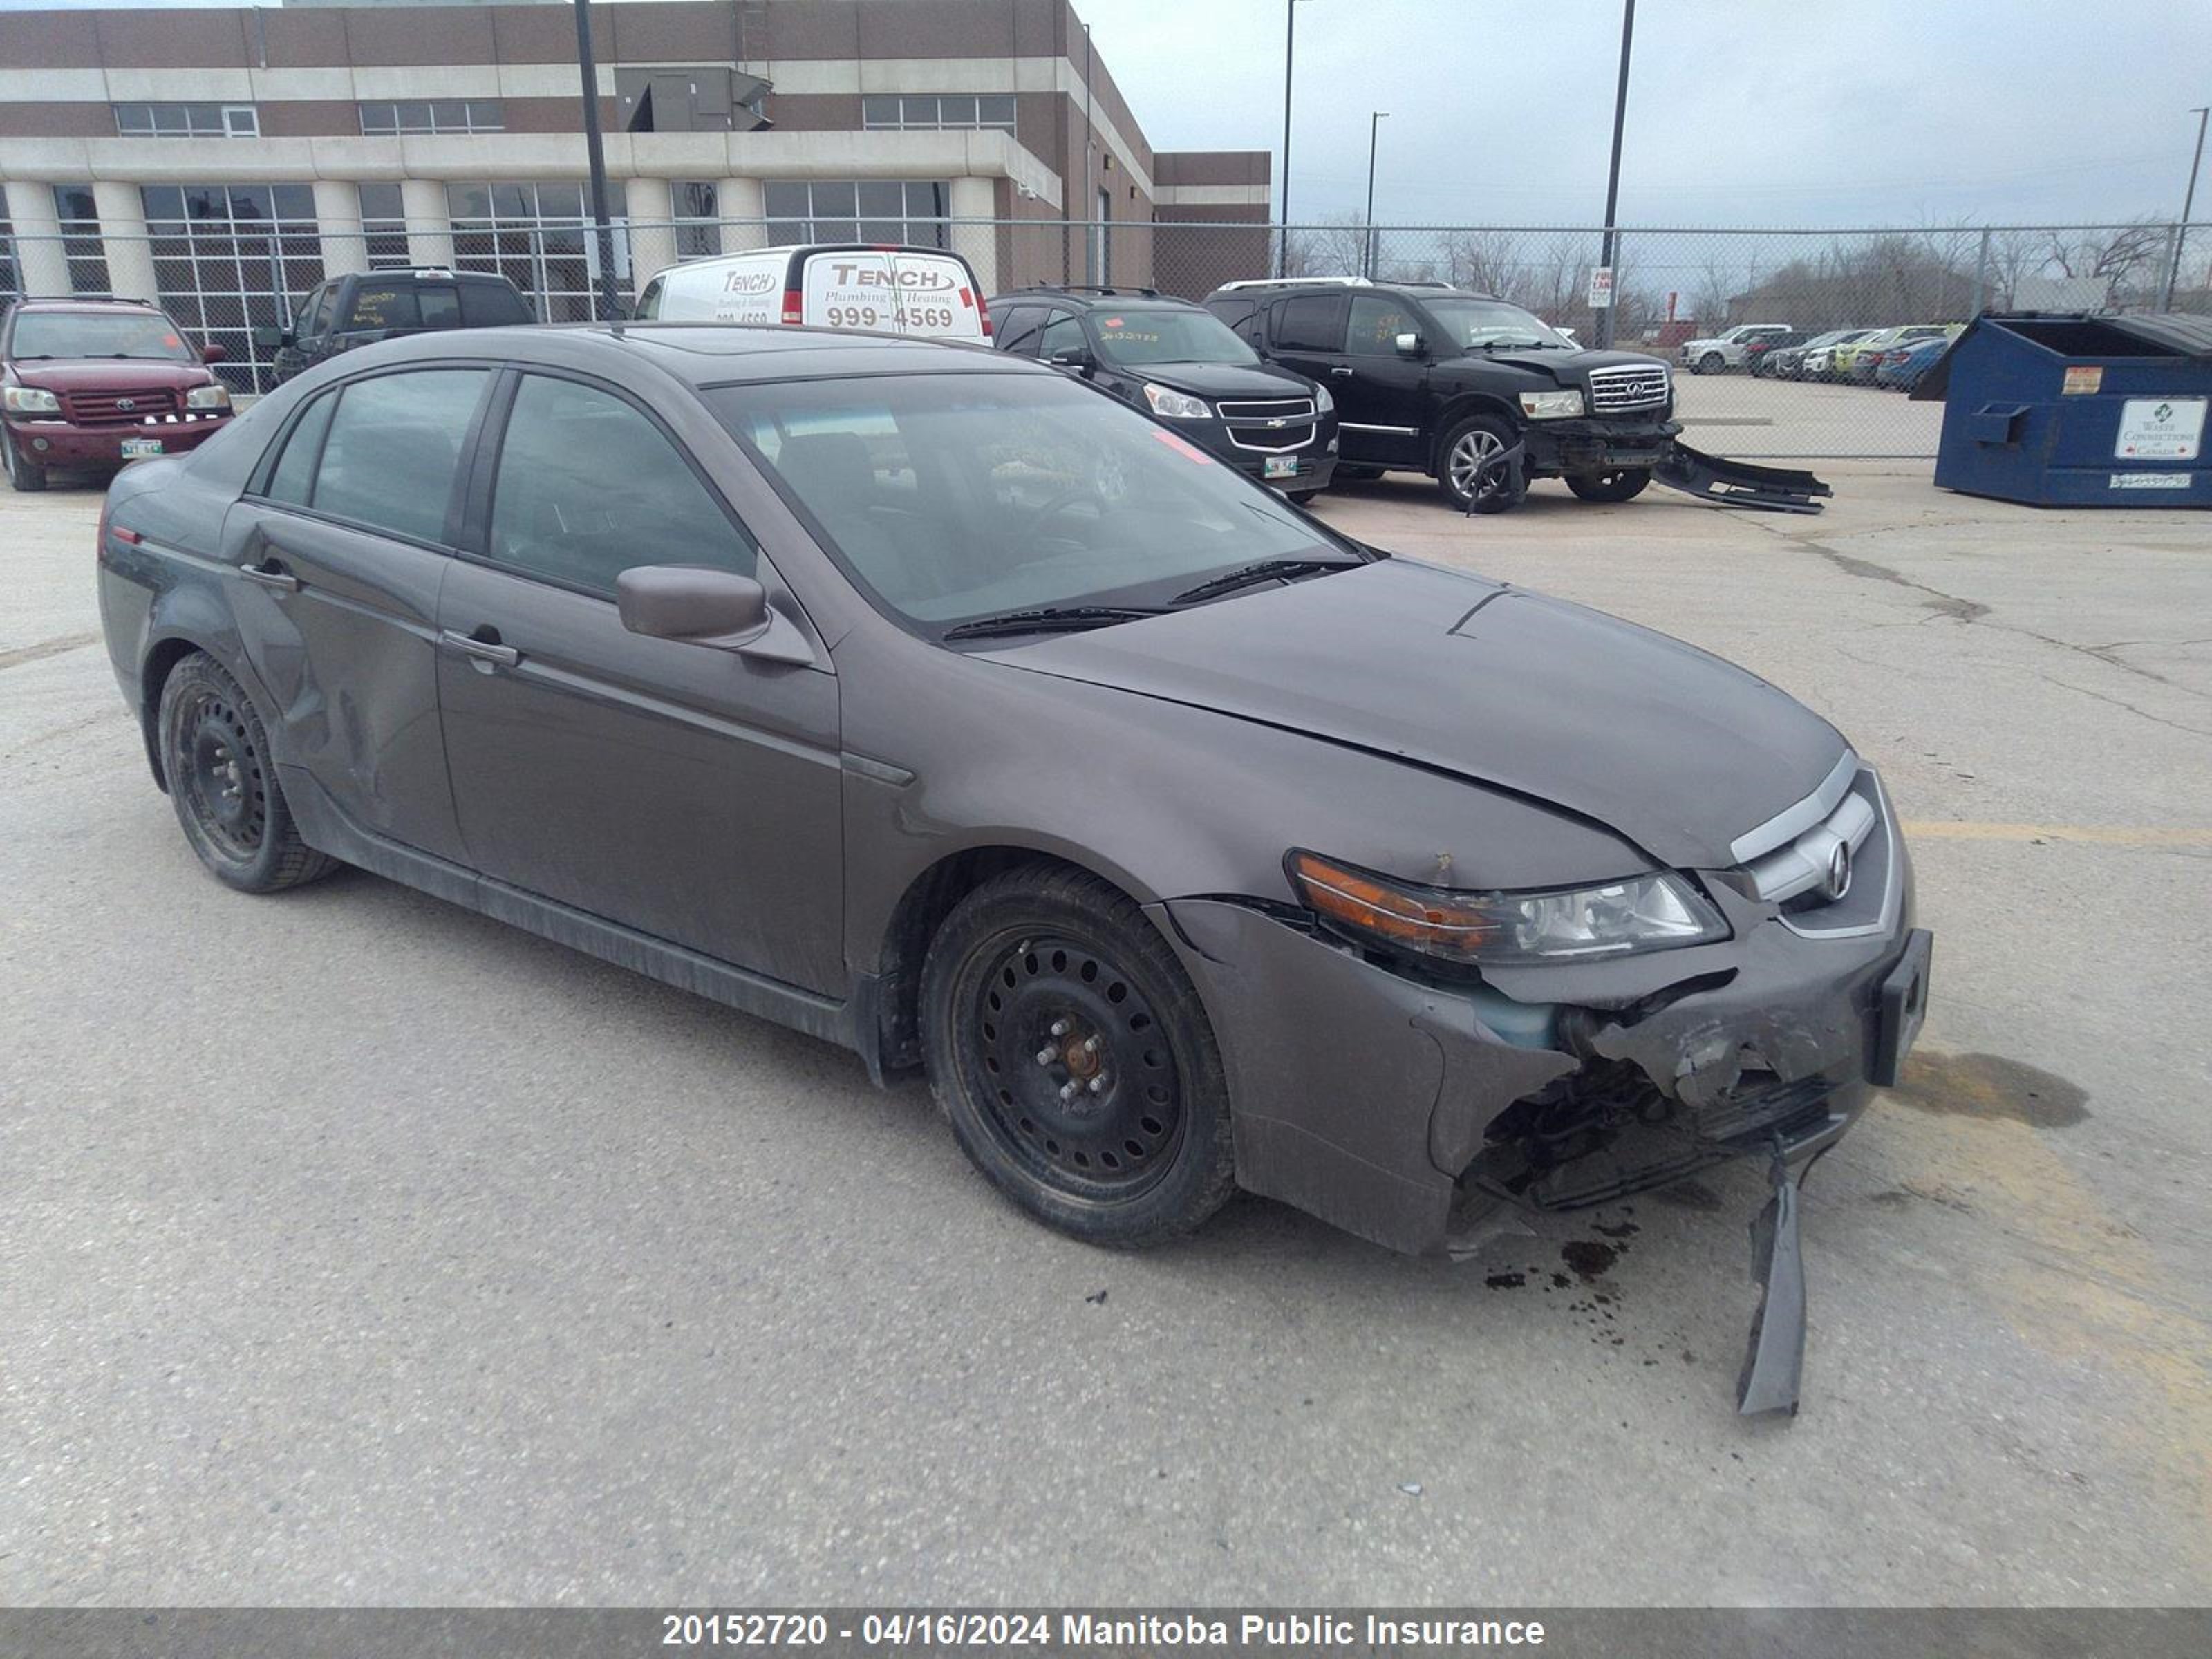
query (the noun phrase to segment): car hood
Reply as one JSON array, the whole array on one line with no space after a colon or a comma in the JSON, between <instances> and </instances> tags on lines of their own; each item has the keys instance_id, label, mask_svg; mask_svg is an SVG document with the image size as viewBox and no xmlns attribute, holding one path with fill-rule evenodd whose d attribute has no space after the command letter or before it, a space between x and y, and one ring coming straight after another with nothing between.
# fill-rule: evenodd
<instances>
[{"instance_id":1,"label":"car hood","mask_svg":"<svg viewBox=\"0 0 2212 1659\"><path fill-rule=\"evenodd\" d=\"M1144 365L1116 365L1118 373L1212 399L1226 398L1275 398L1313 396L1314 382L1295 373L1264 366L1200 362L1176 362Z\"/></svg>"},{"instance_id":2,"label":"car hood","mask_svg":"<svg viewBox=\"0 0 2212 1659\"><path fill-rule=\"evenodd\" d=\"M1451 774L1564 809L1612 830L1668 866L1713 869L1735 864L1730 843L1817 789L1846 747L1833 726L1768 683L1686 644L1577 605L1437 567L1397 558L1153 618L993 653L1002 664L1209 709Z\"/></svg>"},{"instance_id":3,"label":"car hood","mask_svg":"<svg viewBox=\"0 0 2212 1659\"><path fill-rule=\"evenodd\" d=\"M1581 386L1590 370L1616 367L1666 368L1665 360L1644 353L1607 349L1585 349L1471 350L1450 361L1457 364L1503 364L1537 373L1563 386Z\"/></svg>"},{"instance_id":4,"label":"car hood","mask_svg":"<svg viewBox=\"0 0 2212 1659\"><path fill-rule=\"evenodd\" d=\"M199 364L152 359L100 359L16 360L9 366L20 384L58 392L100 390L112 387L181 389L209 385L215 378L209 369Z\"/></svg>"}]
</instances>

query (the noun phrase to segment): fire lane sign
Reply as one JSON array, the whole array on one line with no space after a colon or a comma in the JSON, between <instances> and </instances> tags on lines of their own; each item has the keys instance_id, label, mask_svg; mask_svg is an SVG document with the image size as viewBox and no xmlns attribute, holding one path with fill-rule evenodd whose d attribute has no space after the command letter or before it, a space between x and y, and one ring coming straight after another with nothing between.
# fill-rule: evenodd
<instances>
[{"instance_id":1,"label":"fire lane sign","mask_svg":"<svg viewBox=\"0 0 2212 1659\"><path fill-rule=\"evenodd\" d=\"M1601 266L1591 268L1587 298L1588 305L1594 309L1610 307L1613 299L1614 270L1612 267Z\"/></svg>"}]
</instances>

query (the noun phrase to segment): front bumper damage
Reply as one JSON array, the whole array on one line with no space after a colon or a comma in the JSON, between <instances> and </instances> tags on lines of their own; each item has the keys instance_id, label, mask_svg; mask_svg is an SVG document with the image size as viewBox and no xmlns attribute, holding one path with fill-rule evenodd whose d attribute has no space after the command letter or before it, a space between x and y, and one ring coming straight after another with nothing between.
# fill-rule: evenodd
<instances>
[{"instance_id":1,"label":"front bumper damage","mask_svg":"<svg viewBox=\"0 0 2212 1659\"><path fill-rule=\"evenodd\" d=\"M1717 879L1707 884L1735 933L1726 943L1617 959L1492 971L1485 982L1454 982L1378 958L1310 926L1287 908L1214 898L1177 899L1152 908L1204 994L1229 1070L1239 1182L1395 1250L1437 1254L1498 1204L1567 1211L1667 1184L1723 1161L1759 1157L1778 1173L1758 1268L1766 1301L1740 1403L1746 1411L1793 1407L1804 1321L1793 1176L1845 1133L1911 1043L1925 1000L1928 935L1911 927L1909 871L1899 868L1900 896L1879 926L1840 937L1814 937Z\"/></svg>"}]
</instances>

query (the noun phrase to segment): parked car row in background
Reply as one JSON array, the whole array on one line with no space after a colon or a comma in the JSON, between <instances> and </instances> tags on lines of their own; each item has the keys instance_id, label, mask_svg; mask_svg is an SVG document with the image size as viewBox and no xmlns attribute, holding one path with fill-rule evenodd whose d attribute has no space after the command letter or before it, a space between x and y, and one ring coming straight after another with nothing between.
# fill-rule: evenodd
<instances>
[{"instance_id":1,"label":"parked car row in background","mask_svg":"<svg viewBox=\"0 0 2212 1659\"><path fill-rule=\"evenodd\" d=\"M1897 378L1883 376L1883 369L1901 366L1905 355L1927 343L1935 348L1919 359L1915 380L1963 329L1963 324L1948 323L1833 330L1808 337L1799 333L1771 337L1744 354L1743 365L1754 377L1885 386L1899 385Z\"/></svg>"}]
</instances>

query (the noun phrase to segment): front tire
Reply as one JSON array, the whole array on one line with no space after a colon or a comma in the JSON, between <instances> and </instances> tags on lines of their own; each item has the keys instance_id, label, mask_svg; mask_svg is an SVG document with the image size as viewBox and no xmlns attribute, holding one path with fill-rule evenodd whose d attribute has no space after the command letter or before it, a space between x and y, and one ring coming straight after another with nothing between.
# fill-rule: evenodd
<instances>
[{"instance_id":1,"label":"front tire","mask_svg":"<svg viewBox=\"0 0 2212 1659\"><path fill-rule=\"evenodd\" d=\"M1581 500L1595 502L1625 502L1641 494L1650 482L1651 470L1647 468L1625 468L1601 473L1566 475L1565 481L1571 492Z\"/></svg>"},{"instance_id":2,"label":"front tire","mask_svg":"<svg viewBox=\"0 0 2212 1659\"><path fill-rule=\"evenodd\" d=\"M1725 358L1719 353L1709 351L1702 355L1695 365L1695 371L1699 374L1712 374L1723 372L1726 367Z\"/></svg>"},{"instance_id":3,"label":"front tire","mask_svg":"<svg viewBox=\"0 0 2212 1659\"><path fill-rule=\"evenodd\" d=\"M31 461L21 453L17 441L0 432L0 450L4 450L6 470L11 489L19 493L35 493L44 491L47 487L47 469Z\"/></svg>"},{"instance_id":4,"label":"front tire","mask_svg":"<svg viewBox=\"0 0 2212 1659\"><path fill-rule=\"evenodd\" d=\"M1045 1224L1088 1243L1122 1249L1156 1244L1197 1228L1225 1202L1235 1188L1228 1091L1218 1048L1195 991L1167 943L1132 900L1095 876L1041 863L1012 869L982 884L955 906L931 945L921 982L922 1055L933 1092L966 1156L999 1189Z\"/></svg>"},{"instance_id":5,"label":"front tire","mask_svg":"<svg viewBox=\"0 0 2212 1659\"><path fill-rule=\"evenodd\" d=\"M1442 444L1437 483L1446 500L1461 512L1487 514L1504 512L1519 504L1527 493L1525 463L1517 488L1511 482L1509 470L1489 464L1519 441L1519 435L1507 422L1494 415L1475 416L1453 428Z\"/></svg>"},{"instance_id":6,"label":"front tire","mask_svg":"<svg viewBox=\"0 0 2212 1659\"><path fill-rule=\"evenodd\" d=\"M164 776L185 839L209 870L226 884L246 893L274 892L315 880L335 867L336 861L303 842L281 790L263 722L240 686L211 656L195 652L178 661L163 684L156 723Z\"/></svg>"}]
</instances>

